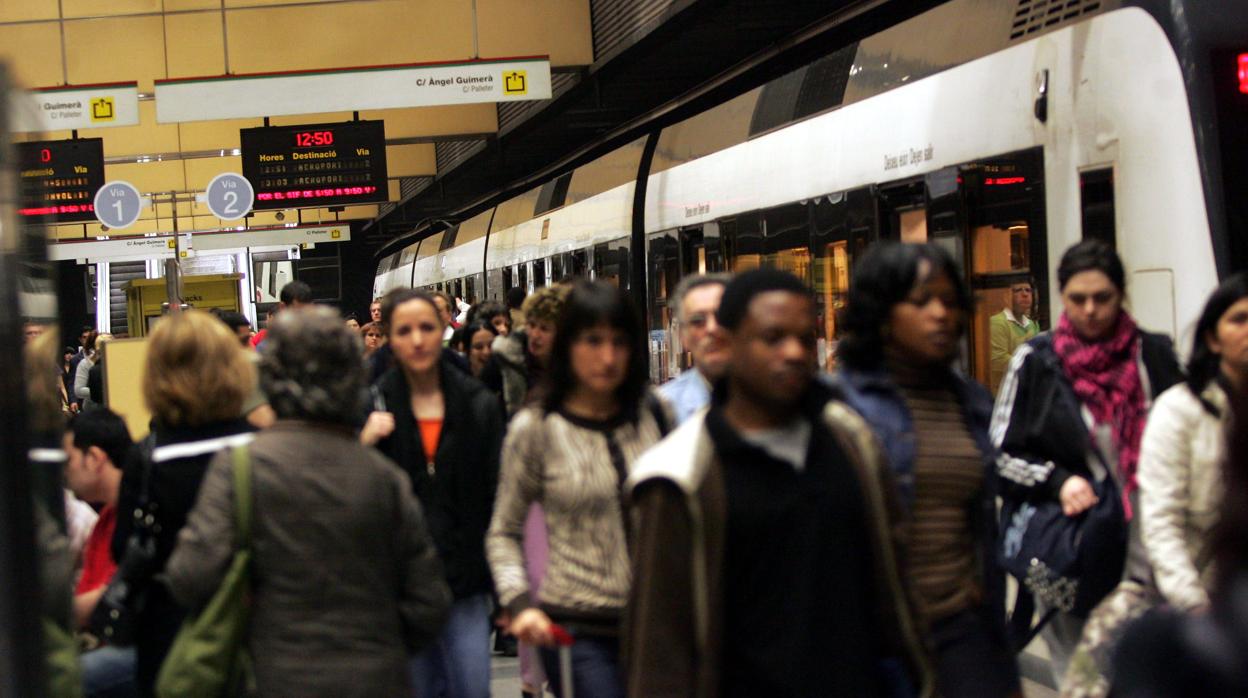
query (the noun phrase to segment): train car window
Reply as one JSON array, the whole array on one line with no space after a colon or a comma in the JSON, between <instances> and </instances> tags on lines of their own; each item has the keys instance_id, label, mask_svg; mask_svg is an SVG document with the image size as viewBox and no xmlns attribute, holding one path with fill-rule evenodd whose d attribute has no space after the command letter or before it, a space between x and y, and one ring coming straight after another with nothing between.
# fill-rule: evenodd
<instances>
[{"instance_id":1,"label":"train car window","mask_svg":"<svg viewBox=\"0 0 1248 698\"><path fill-rule=\"evenodd\" d=\"M517 285L525 290L526 294L533 292L534 286L530 283L529 262L519 264L515 268L515 276L517 280Z\"/></svg>"},{"instance_id":2,"label":"train car window","mask_svg":"<svg viewBox=\"0 0 1248 698\"><path fill-rule=\"evenodd\" d=\"M966 249L970 262L966 271L975 297L975 310L968 329L968 361L972 376L996 392L1008 362L1007 352L992 352L991 329L995 316L1001 316L997 323L1007 322L1006 310L1021 310L1041 328L1047 330L1047 263L1042 155L1038 148L963 166L960 170L967 232ZM1022 294L1015 300L1015 289L1022 284L1032 284L1029 309Z\"/></svg>"},{"instance_id":3,"label":"train car window","mask_svg":"<svg viewBox=\"0 0 1248 698\"><path fill-rule=\"evenodd\" d=\"M560 208L564 205L572 173L567 172L544 184L539 190L538 196L536 201L534 215L539 216L554 209Z\"/></svg>"},{"instance_id":4,"label":"train car window","mask_svg":"<svg viewBox=\"0 0 1248 698\"><path fill-rule=\"evenodd\" d=\"M1112 167L1097 169L1080 172L1081 215L1083 239L1100 239L1116 249L1114 186Z\"/></svg>"},{"instance_id":5,"label":"train car window","mask_svg":"<svg viewBox=\"0 0 1248 698\"><path fill-rule=\"evenodd\" d=\"M417 254L417 259L422 259L433 256L439 251L445 231L440 231L421 241Z\"/></svg>"}]
</instances>

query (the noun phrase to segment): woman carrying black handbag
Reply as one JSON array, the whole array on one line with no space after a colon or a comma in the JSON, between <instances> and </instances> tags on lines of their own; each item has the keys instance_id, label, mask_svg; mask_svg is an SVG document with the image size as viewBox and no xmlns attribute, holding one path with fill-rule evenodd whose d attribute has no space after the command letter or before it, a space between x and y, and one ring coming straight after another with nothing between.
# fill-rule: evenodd
<instances>
[{"instance_id":1,"label":"woman carrying black handbag","mask_svg":"<svg viewBox=\"0 0 1248 698\"><path fill-rule=\"evenodd\" d=\"M997 462L1007 510L1023 501L1037 506L1057 501L1066 517L1077 517L1098 504L1097 486L1120 495L1126 520L1133 521L1137 500L1136 468L1145 422L1152 398L1181 379L1181 372L1169 338L1140 330L1124 307L1126 274L1119 256L1105 243L1089 239L1066 250L1056 271L1064 310L1055 330L1038 336L1016 350L999 392L991 426L992 441L1004 452ZM1086 619L1065 611L1054 613L1041 632L1048 646L1055 680L1060 683ZM1147 574L1146 556L1133 533L1127 556L1126 574ZM1122 569L1083 570L1083 575L1118 578ZM1100 485L1095 471L1103 468L1112 480ZM1007 524L1004 538L1009 542L1012 528ZM1040 598L1041 611L1049 610Z\"/></svg>"}]
</instances>

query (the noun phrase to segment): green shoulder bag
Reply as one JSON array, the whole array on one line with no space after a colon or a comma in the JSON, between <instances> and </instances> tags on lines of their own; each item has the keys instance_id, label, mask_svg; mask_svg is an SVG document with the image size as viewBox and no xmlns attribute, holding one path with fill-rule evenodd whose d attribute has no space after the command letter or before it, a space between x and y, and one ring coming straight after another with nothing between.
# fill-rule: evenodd
<instances>
[{"instance_id":1,"label":"green shoulder bag","mask_svg":"<svg viewBox=\"0 0 1248 698\"><path fill-rule=\"evenodd\" d=\"M246 650L246 638L250 617L252 504L250 456L246 446L232 448L237 538L233 559L221 585L206 606L196 615L186 619L176 637L158 675L155 688L158 698L216 698L246 694L252 682L250 659Z\"/></svg>"}]
</instances>

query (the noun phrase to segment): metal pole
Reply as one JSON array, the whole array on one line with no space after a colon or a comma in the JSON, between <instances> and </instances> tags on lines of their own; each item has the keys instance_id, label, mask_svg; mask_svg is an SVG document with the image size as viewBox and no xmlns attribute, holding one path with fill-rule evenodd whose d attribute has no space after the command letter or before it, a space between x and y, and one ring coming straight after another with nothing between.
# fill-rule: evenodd
<instances>
[{"instance_id":1,"label":"metal pole","mask_svg":"<svg viewBox=\"0 0 1248 698\"><path fill-rule=\"evenodd\" d=\"M170 198L172 209L172 226L174 245L174 252L173 257L165 261L165 275L167 299L170 313L180 312L182 308L183 291L180 264L181 253L178 232L177 200L176 192L170 192Z\"/></svg>"}]
</instances>

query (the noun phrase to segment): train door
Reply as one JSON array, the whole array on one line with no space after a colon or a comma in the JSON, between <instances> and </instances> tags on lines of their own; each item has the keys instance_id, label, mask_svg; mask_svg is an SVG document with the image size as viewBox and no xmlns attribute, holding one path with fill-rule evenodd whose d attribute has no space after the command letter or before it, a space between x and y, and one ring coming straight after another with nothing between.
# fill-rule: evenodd
<instances>
[{"instance_id":1,"label":"train door","mask_svg":"<svg viewBox=\"0 0 1248 698\"><path fill-rule=\"evenodd\" d=\"M838 323L839 313L845 308L853 262L870 242L878 237L875 197L870 187L818 197L811 205L811 248L813 257L811 271L818 318L817 337L819 366L823 370L830 371L835 368L835 354L839 329Z\"/></svg>"},{"instance_id":2,"label":"train door","mask_svg":"<svg viewBox=\"0 0 1248 698\"><path fill-rule=\"evenodd\" d=\"M1009 359L1006 349L993 350L992 334L993 316L1002 316L995 322L1004 327L1005 311L1025 310L1013 298L1019 284L1031 284L1031 306L1025 309L1028 318L1036 319L1041 329L1048 329L1047 288L1047 259L1044 211L1043 163L1041 150L1037 148L950 167L909 181L878 187L877 196L879 238L907 242L930 242L948 250L974 294L974 307L968 323L961 368L995 392Z\"/></svg>"},{"instance_id":3,"label":"train door","mask_svg":"<svg viewBox=\"0 0 1248 698\"><path fill-rule=\"evenodd\" d=\"M676 309L670 304L671 296L680 280L690 274L722 271L724 267L724 254L720 245L719 226L713 223L705 226L695 226L651 234L647 240L647 324L650 334L650 369L652 382L662 383L690 366L690 358L679 344L678 334L674 330Z\"/></svg>"},{"instance_id":4,"label":"train door","mask_svg":"<svg viewBox=\"0 0 1248 698\"><path fill-rule=\"evenodd\" d=\"M1041 330L1049 329L1047 244L1042 150L1036 148L961 166L958 170L967 231L964 247L969 280L975 299L975 310L969 328L968 357L972 376L996 392L1010 358L1004 349L994 349L991 338L994 315L999 329L1007 329L1006 309L1013 315L1025 314L1037 322ZM1029 310L1019 306L1026 298L1019 291L1020 285L1031 285Z\"/></svg>"}]
</instances>

